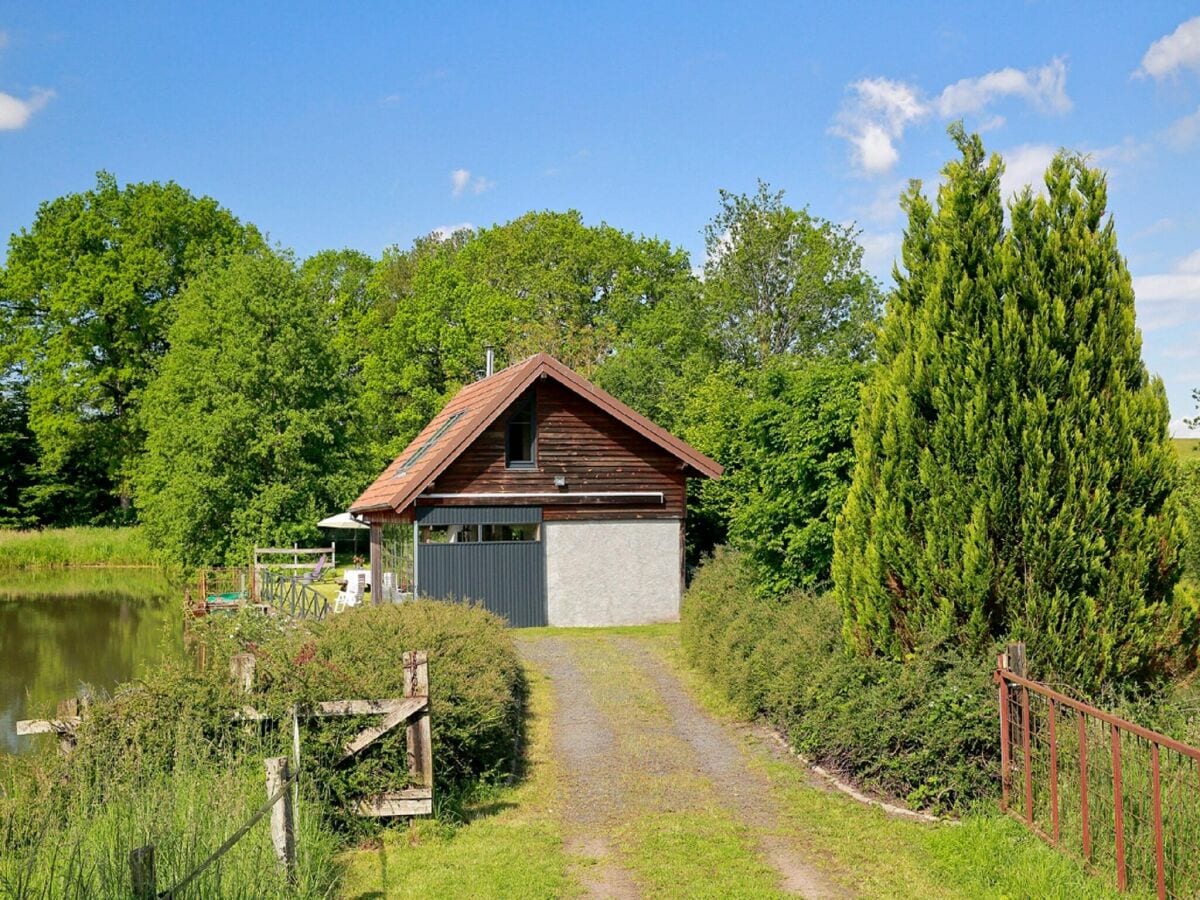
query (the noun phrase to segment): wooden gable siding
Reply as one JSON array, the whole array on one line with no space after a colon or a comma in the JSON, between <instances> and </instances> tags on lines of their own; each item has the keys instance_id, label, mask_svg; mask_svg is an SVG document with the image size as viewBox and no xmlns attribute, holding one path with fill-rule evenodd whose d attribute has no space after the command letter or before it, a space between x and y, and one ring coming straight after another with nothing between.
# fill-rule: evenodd
<instances>
[{"instance_id":1,"label":"wooden gable siding","mask_svg":"<svg viewBox=\"0 0 1200 900\"><path fill-rule=\"evenodd\" d=\"M542 379L529 389L536 394L536 469L508 469L505 465L505 428L509 414L503 414L438 477L426 494L547 492L566 494L563 502L514 498L513 503L542 505L544 520L642 518L683 518L686 504L686 476L678 459L584 399L550 379ZM662 492L664 501L575 497L588 492ZM459 504L494 505L501 501L418 497L418 506ZM556 489L553 478L566 475L567 489Z\"/></svg>"}]
</instances>

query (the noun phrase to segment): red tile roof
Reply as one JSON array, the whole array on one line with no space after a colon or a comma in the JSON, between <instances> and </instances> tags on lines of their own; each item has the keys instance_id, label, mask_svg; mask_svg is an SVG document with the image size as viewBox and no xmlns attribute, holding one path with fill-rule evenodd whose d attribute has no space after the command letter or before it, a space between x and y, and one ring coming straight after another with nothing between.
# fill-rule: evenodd
<instances>
[{"instance_id":1,"label":"red tile roof","mask_svg":"<svg viewBox=\"0 0 1200 900\"><path fill-rule=\"evenodd\" d=\"M720 465L586 380L557 360L543 352L462 388L351 506L351 512L360 513L383 509L404 510L431 483L538 378L544 375L552 378L676 457L699 476L719 478L723 470ZM413 456L447 425L443 431L420 456Z\"/></svg>"}]
</instances>

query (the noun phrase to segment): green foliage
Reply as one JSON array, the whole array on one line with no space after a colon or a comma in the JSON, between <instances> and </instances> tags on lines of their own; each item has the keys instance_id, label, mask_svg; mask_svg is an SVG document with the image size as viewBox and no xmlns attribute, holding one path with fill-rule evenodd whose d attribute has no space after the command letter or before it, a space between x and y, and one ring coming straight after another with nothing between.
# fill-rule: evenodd
<instances>
[{"instance_id":1,"label":"green foliage","mask_svg":"<svg viewBox=\"0 0 1200 900\"><path fill-rule=\"evenodd\" d=\"M128 860L131 849L153 843L158 886L161 891L177 883L241 826L263 801L263 762L242 758L217 764L184 748L171 771L143 770L115 785L106 770L127 768L124 760L105 760L101 772L78 766L72 773L78 780L70 797L62 798L51 784L17 778L15 791L0 799L0 893L7 898L107 898L121 900L133 896ZM300 815L297 825L297 865L295 881L289 882L278 867L266 825L261 823L177 897L221 897L265 898L322 898L330 896L340 872L335 860L336 837L317 817Z\"/></svg>"},{"instance_id":2,"label":"green foliage","mask_svg":"<svg viewBox=\"0 0 1200 900\"><path fill-rule=\"evenodd\" d=\"M133 566L154 565L156 559L147 542L143 529L137 527L111 528L79 527L41 531L0 530L0 570L78 566Z\"/></svg>"},{"instance_id":3,"label":"green foliage","mask_svg":"<svg viewBox=\"0 0 1200 900\"><path fill-rule=\"evenodd\" d=\"M588 376L609 356L632 324L653 310L662 299L686 290L693 282L686 255L662 241L637 237L605 225L587 226L575 211L564 213L538 212L474 233L461 231L444 241L424 237L408 251L387 251L371 283L379 330L366 370L369 431L379 443L374 455L379 462L392 459L459 386L481 376L485 345L495 347L498 367L546 351Z\"/></svg>"},{"instance_id":4,"label":"green foliage","mask_svg":"<svg viewBox=\"0 0 1200 900\"><path fill-rule=\"evenodd\" d=\"M0 460L4 460L0 467L0 528L13 528L28 527L36 523L26 504L26 492L33 483L32 474L36 464L35 439L29 427L29 411L26 387L20 379L14 379L7 386L0 382Z\"/></svg>"},{"instance_id":5,"label":"green foliage","mask_svg":"<svg viewBox=\"0 0 1200 900\"><path fill-rule=\"evenodd\" d=\"M847 654L842 641L840 612L833 597L798 591L772 601L758 597L753 573L739 554L722 551L700 568L683 601L681 636L687 661L718 685L744 716L762 715L807 756L865 785L918 806L959 811L994 793L997 774L994 696L986 654L973 658L953 648L919 648L904 662Z\"/></svg>"},{"instance_id":6,"label":"green foliage","mask_svg":"<svg viewBox=\"0 0 1200 900\"><path fill-rule=\"evenodd\" d=\"M1192 581L1200 582L1200 458L1181 461L1177 495L1180 504L1185 531L1185 536L1180 555L1181 568Z\"/></svg>"},{"instance_id":7,"label":"green foliage","mask_svg":"<svg viewBox=\"0 0 1200 900\"><path fill-rule=\"evenodd\" d=\"M138 499L148 537L171 558L189 566L246 559L252 545L288 544L313 537L317 520L350 499L359 485L347 484L346 471L355 471L356 432L349 407L350 385L341 375L330 335L328 300L318 292L308 291L290 257L266 251L236 258L197 276L178 300L178 316L169 334L171 347L145 397L146 450L137 472Z\"/></svg>"},{"instance_id":8,"label":"green foliage","mask_svg":"<svg viewBox=\"0 0 1200 900\"><path fill-rule=\"evenodd\" d=\"M723 479L702 484L692 510L703 520L728 519L728 543L744 551L761 592L775 596L800 585L812 589L828 585L832 554L834 523L847 494L853 458L851 431L857 413L859 391L867 370L863 364L847 360L804 361L782 359L739 386L727 370L708 379L693 399L704 407L688 437L727 466Z\"/></svg>"},{"instance_id":9,"label":"green foliage","mask_svg":"<svg viewBox=\"0 0 1200 900\"><path fill-rule=\"evenodd\" d=\"M720 190L721 209L705 229L707 255L703 293L718 312L725 357L750 368L785 354L804 356L833 355L866 356L870 349L873 324L880 298L877 284L862 268L862 252L853 227L837 225L783 204L783 192L774 192L761 180L753 197Z\"/></svg>"},{"instance_id":10,"label":"green foliage","mask_svg":"<svg viewBox=\"0 0 1200 900\"><path fill-rule=\"evenodd\" d=\"M845 636L857 648L900 659L920 645L958 644L975 654L1002 636L1026 640L1035 673L1059 677L1085 692L1112 683L1143 682L1168 672L1176 648L1195 639L1188 609L1171 603L1180 534L1172 493L1175 471L1162 384L1147 375L1134 322L1133 291L1106 209L1105 178L1079 158L1061 153L1046 172L1047 196L1021 195L1011 207L1012 227L1006 231L1000 195L1001 161L986 157L980 140L952 128L963 158L946 166L936 211L915 184L903 200L909 219L897 283L878 344L879 364L865 392L856 432L854 481L835 536L834 581L845 616Z\"/></svg>"},{"instance_id":11,"label":"green foliage","mask_svg":"<svg viewBox=\"0 0 1200 900\"><path fill-rule=\"evenodd\" d=\"M505 776L513 770L521 712L522 672L510 632L500 619L480 608L430 601L354 608L324 621L284 627L252 613L232 617L210 616L197 627L208 646L208 669L196 673L186 666L167 665L143 680L143 688L118 694L90 723L86 751L100 757L138 755L152 768L167 766L177 750L176 725L182 722L214 743L239 747L248 739L230 724L230 712L248 702L285 725L266 735L290 748L290 708L333 699L380 699L404 696L404 672L399 658L406 649L428 650L436 785L451 807L476 783ZM302 720L305 766L319 775L325 812L342 829L360 830L365 824L347 809L353 799L408 786L404 729L392 731L357 757L353 765L337 766L343 744L364 727L378 723L378 716ZM249 699L237 693L228 676L228 657L249 647L256 657L255 694Z\"/></svg>"},{"instance_id":12,"label":"green foliage","mask_svg":"<svg viewBox=\"0 0 1200 900\"><path fill-rule=\"evenodd\" d=\"M142 392L167 346L167 333L175 313L175 299L195 272L237 248L260 245L261 239L210 198L197 198L173 182L119 185L113 175L100 172L93 190L67 195L41 205L32 227L13 236L0 280L0 322L16 339L11 351L28 381L29 425L38 442L39 485L30 498L44 520L76 525L94 519L129 518L130 469L143 441L138 414Z\"/></svg>"}]
</instances>

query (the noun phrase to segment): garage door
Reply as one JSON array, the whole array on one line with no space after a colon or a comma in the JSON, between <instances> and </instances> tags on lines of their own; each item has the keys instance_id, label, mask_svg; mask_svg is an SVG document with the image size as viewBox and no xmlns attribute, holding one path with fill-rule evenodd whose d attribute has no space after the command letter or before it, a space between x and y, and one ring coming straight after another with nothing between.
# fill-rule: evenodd
<instances>
[{"instance_id":1,"label":"garage door","mask_svg":"<svg viewBox=\"0 0 1200 900\"><path fill-rule=\"evenodd\" d=\"M417 507L418 536L416 581L418 593L434 598L477 602L507 619L512 626L529 627L547 625L545 564L540 507Z\"/></svg>"}]
</instances>

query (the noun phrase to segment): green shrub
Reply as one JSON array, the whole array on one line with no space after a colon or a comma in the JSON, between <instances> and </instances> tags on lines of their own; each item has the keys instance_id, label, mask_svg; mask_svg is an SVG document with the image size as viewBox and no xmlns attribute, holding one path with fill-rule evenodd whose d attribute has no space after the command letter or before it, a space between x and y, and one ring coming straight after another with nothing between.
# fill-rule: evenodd
<instances>
[{"instance_id":1,"label":"green shrub","mask_svg":"<svg viewBox=\"0 0 1200 900\"><path fill-rule=\"evenodd\" d=\"M1185 529L1185 537L1181 553L1181 562L1185 576L1195 582L1200 582L1200 458L1192 457L1180 462L1180 474L1176 491L1180 503Z\"/></svg>"},{"instance_id":2,"label":"green shrub","mask_svg":"<svg viewBox=\"0 0 1200 900\"><path fill-rule=\"evenodd\" d=\"M848 654L843 645L840 608L832 597L795 592L774 601L756 596L753 574L738 553L720 551L701 568L684 598L681 625L684 650L689 663L713 680L745 716L762 716L787 735L797 750L866 786L916 805L941 810L960 810L993 793L998 771L994 691L989 677L994 665L986 658L972 659L955 650L911 654L904 663Z\"/></svg>"}]
</instances>

